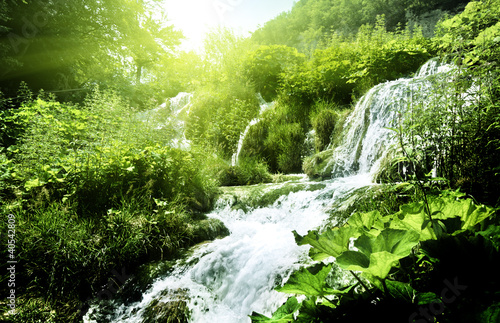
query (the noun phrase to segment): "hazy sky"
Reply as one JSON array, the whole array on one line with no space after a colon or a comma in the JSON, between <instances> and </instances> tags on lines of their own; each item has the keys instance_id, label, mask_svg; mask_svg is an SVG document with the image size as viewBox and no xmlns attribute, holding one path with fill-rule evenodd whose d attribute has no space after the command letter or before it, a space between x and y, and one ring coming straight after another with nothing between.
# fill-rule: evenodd
<instances>
[{"instance_id":1,"label":"hazy sky","mask_svg":"<svg viewBox=\"0 0 500 323\"><path fill-rule=\"evenodd\" d=\"M291 9L295 0L164 0L168 19L179 29L181 29L188 40L185 40L182 48L189 49L200 47L205 33L212 28L221 25L233 28L237 32L244 35L248 35L248 32L254 31L261 25L275 17L280 13Z\"/></svg>"}]
</instances>

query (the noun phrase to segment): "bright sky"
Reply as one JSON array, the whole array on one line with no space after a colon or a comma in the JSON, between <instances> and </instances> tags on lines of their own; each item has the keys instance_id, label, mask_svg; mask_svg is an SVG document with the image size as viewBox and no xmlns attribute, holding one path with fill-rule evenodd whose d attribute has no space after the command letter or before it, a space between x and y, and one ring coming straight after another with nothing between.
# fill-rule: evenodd
<instances>
[{"instance_id":1,"label":"bright sky","mask_svg":"<svg viewBox=\"0 0 500 323\"><path fill-rule=\"evenodd\" d=\"M290 10L296 0L164 0L168 20L176 27L182 30L186 38L181 48L189 50L201 48L205 33L210 30L219 25L229 27L239 34L246 36L268 21L272 19L282 12Z\"/></svg>"}]
</instances>

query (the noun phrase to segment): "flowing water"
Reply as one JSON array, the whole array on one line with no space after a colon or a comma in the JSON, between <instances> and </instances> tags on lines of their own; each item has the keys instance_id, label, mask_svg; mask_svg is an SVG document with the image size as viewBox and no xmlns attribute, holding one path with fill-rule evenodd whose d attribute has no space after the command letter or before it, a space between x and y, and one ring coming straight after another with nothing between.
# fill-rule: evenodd
<instances>
[{"instance_id":1,"label":"flowing water","mask_svg":"<svg viewBox=\"0 0 500 323\"><path fill-rule=\"evenodd\" d=\"M192 95L191 93L181 92L175 97L168 99L168 101L153 109L142 112L137 115L138 119L146 123L150 124L157 129L168 129L171 138L169 145L173 147L188 150L190 147L190 143L185 136L185 123L184 119L189 112Z\"/></svg>"},{"instance_id":2,"label":"flowing water","mask_svg":"<svg viewBox=\"0 0 500 323\"><path fill-rule=\"evenodd\" d=\"M168 276L158 279L149 290L144 293L141 301L131 305L118 305L109 320L115 322L143 322L144 311L153 300L167 302L176 298L175 294L164 291L182 291L186 292L191 315L191 323L227 323L250 322L249 316L253 311L269 315L286 300L287 295L274 291L275 287L285 282L292 271L307 261L308 246L297 246L291 231L295 230L303 236L309 230L321 227L328 218L328 211L334 201L344 197L357 188L372 185L372 178L385 149L394 143L393 133L385 128L398 121L398 114L403 112L407 104L408 93L425 90L431 84L425 83L428 75L440 72L439 66L431 61L422 68L421 73L412 79L403 79L382 84L374 88L362 98L347 121L344 141L333 151L334 179L322 182L325 188L318 190L305 190L282 196L272 205L245 211L234 209L230 200L220 200L216 208L207 216L222 220L230 231L230 236L197 247L189 258L179 262ZM309 182L304 178L301 182L307 186ZM85 321L92 322L88 314Z\"/></svg>"}]
</instances>

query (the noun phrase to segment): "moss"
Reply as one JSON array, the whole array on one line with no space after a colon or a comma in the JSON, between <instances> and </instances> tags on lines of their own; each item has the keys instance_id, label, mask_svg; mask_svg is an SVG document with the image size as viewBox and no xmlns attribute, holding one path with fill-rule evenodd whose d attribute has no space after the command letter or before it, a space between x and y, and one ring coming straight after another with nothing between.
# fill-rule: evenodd
<instances>
[{"instance_id":1,"label":"moss","mask_svg":"<svg viewBox=\"0 0 500 323\"><path fill-rule=\"evenodd\" d=\"M265 207L271 205L282 196L287 195L293 192L306 191L313 191L322 189L326 187L326 185L321 183L308 183L291 181L286 183L274 184L256 185L244 187L222 187L223 193L220 198L223 202L223 204L229 204L235 210L240 209L246 212L255 208Z\"/></svg>"},{"instance_id":2,"label":"moss","mask_svg":"<svg viewBox=\"0 0 500 323\"><path fill-rule=\"evenodd\" d=\"M183 289L179 289L174 291L168 290L162 292L162 295L168 296L169 300L164 302L156 299L151 302L146 308L143 316L144 318L143 323L187 323L190 316L190 312L188 306L187 307L188 295L187 290Z\"/></svg>"},{"instance_id":3,"label":"moss","mask_svg":"<svg viewBox=\"0 0 500 323\"><path fill-rule=\"evenodd\" d=\"M331 159L333 154L333 150L329 149L318 153L312 156L305 158L303 166L303 171L309 178L314 179L324 179L331 178L333 168L333 164L329 162Z\"/></svg>"},{"instance_id":4,"label":"moss","mask_svg":"<svg viewBox=\"0 0 500 323\"><path fill-rule=\"evenodd\" d=\"M415 196L414 187L403 182L403 184L398 184L376 185L364 187L357 189L343 199L339 199L329 206L330 209L329 214L330 219L329 223L333 226L341 225L347 221L352 214L360 212L369 212L373 210L378 210L383 216L395 213L399 210L399 206L412 200Z\"/></svg>"}]
</instances>

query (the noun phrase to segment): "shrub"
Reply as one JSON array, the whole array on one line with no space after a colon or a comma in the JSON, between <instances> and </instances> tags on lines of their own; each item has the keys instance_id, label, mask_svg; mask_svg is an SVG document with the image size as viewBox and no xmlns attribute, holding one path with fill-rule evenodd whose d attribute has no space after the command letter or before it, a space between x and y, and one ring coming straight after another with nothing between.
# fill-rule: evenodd
<instances>
[{"instance_id":1,"label":"shrub","mask_svg":"<svg viewBox=\"0 0 500 323\"><path fill-rule=\"evenodd\" d=\"M315 132L315 145L317 152L322 151L330 144L333 132L335 129L338 120L338 116L336 112L332 110L328 109L323 109L325 110L320 110L317 114L312 117L312 125Z\"/></svg>"},{"instance_id":2,"label":"shrub","mask_svg":"<svg viewBox=\"0 0 500 323\"><path fill-rule=\"evenodd\" d=\"M123 197L142 196L152 204L154 198L181 202L194 210L208 210L214 190L214 183L206 180L199 170L200 160L205 158L198 153L193 153L165 146L169 141L169 133L139 120L133 112L117 97L110 93L96 92L83 107L75 106L40 100L24 105L9 117L22 130L16 145L10 146L8 150L13 166L3 174L3 183L23 196L33 208L56 201L72 203L78 207L80 214L88 213L116 207Z\"/></svg>"},{"instance_id":3,"label":"shrub","mask_svg":"<svg viewBox=\"0 0 500 323\"><path fill-rule=\"evenodd\" d=\"M303 152L304 141L306 136L300 124L298 123L293 123L289 124L282 124L274 127L270 132L269 136L266 141L266 145L275 151L277 162L277 169L284 173L292 173L301 171Z\"/></svg>"},{"instance_id":4,"label":"shrub","mask_svg":"<svg viewBox=\"0 0 500 323\"><path fill-rule=\"evenodd\" d=\"M281 81L282 73L286 71L286 69L301 62L305 59L304 55L298 53L297 49L281 45L274 45L270 46L262 46L250 53L246 59L245 66L245 72L250 80L254 83L254 87L257 92L261 93L262 97L267 101L271 101L276 98L278 86Z\"/></svg>"},{"instance_id":5,"label":"shrub","mask_svg":"<svg viewBox=\"0 0 500 323\"><path fill-rule=\"evenodd\" d=\"M257 98L251 88L247 85L233 84L227 82L216 88L212 85L206 87L201 89L194 95L186 126L186 134L187 138L196 144L206 146L215 151L222 157L229 160L235 151L241 134L251 120L257 116L259 108Z\"/></svg>"},{"instance_id":6,"label":"shrub","mask_svg":"<svg viewBox=\"0 0 500 323\"><path fill-rule=\"evenodd\" d=\"M221 186L231 186L250 185L264 183L268 183L272 181L272 177L269 172L266 164L255 159L249 158L244 158L239 160L237 166L230 166L228 165L219 172L218 175L219 182Z\"/></svg>"}]
</instances>

